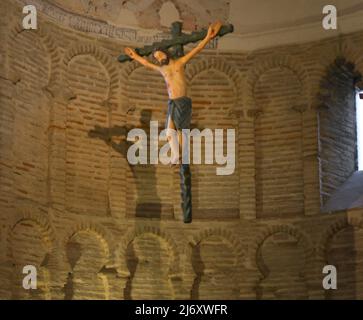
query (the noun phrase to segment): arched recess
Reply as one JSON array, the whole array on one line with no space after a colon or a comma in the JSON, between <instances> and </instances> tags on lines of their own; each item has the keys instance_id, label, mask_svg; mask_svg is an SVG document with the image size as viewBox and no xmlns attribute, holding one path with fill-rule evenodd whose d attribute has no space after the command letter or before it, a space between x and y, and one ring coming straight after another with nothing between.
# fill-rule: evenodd
<instances>
[{"instance_id":1,"label":"arched recess","mask_svg":"<svg viewBox=\"0 0 363 320\"><path fill-rule=\"evenodd\" d=\"M330 224L322 235L318 243L316 251L317 260L321 270L327 265L331 265L335 267L337 271L337 284L338 290L325 290L324 294L326 299L361 299L363 295L362 285L363 281L362 277L363 255L363 218L359 216L348 217L344 216L336 219Z\"/></svg>"},{"instance_id":2,"label":"arched recess","mask_svg":"<svg viewBox=\"0 0 363 320\"><path fill-rule=\"evenodd\" d=\"M319 136L320 186L322 205L326 205L330 198L351 176L358 169L357 138L356 92L356 88L357 82L361 80L362 76L357 70L354 64L343 57L338 57L326 70L325 76L321 79L319 95L320 105L318 112L319 124ZM335 210L333 205L332 205L331 211Z\"/></svg>"},{"instance_id":3,"label":"arched recess","mask_svg":"<svg viewBox=\"0 0 363 320\"><path fill-rule=\"evenodd\" d=\"M77 232L84 231L88 231L95 235L99 239L102 246L108 259L110 259L112 253L115 247L115 240L111 234L106 228L99 224L87 221L83 219L82 222L78 223L68 230L63 240L62 247L63 245L64 249L68 242Z\"/></svg>"},{"instance_id":4,"label":"arched recess","mask_svg":"<svg viewBox=\"0 0 363 320\"><path fill-rule=\"evenodd\" d=\"M200 73L207 70L212 69L217 70L225 74L232 83L235 91L235 96L232 110L227 110L234 114L240 111L242 107L243 91L243 87L242 77L236 66L233 65L221 58L205 58L207 59L193 61L186 66L186 76L189 83L191 83L194 77Z\"/></svg>"},{"instance_id":5,"label":"arched recess","mask_svg":"<svg viewBox=\"0 0 363 320\"><path fill-rule=\"evenodd\" d=\"M293 298L300 299L307 299L309 296L309 285L308 281L309 273L309 269L313 260L313 248L307 237L303 232L292 226L288 225L274 225L263 230L258 236L251 247L251 262L255 264L262 275L256 284L256 297L259 299L289 299Z\"/></svg>"},{"instance_id":6,"label":"arched recess","mask_svg":"<svg viewBox=\"0 0 363 320\"><path fill-rule=\"evenodd\" d=\"M122 241L115 251L115 266L120 274L127 276L128 280L125 284L124 291L124 299L175 299L180 293L179 283L180 273L179 251L174 241L169 235L162 231L157 227L147 227L138 228L127 233Z\"/></svg>"},{"instance_id":7,"label":"arched recess","mask_svg":"<svg viewBox=\"0 0 363 320\"><path fill-rule=\"evenodd\" d=\"M339 38L335 42L330 44L320 55L316 55L317 59L313 72L314 76L312 80L313 84L316 89L314 93L314 107L318 114L319 136L318 134L319 148L319 160L320 202L323 210L334 211L334 205L329 200L334 192L338 190L357 168L356 125L356 111L355 100L356 88L363 89L362 77L363 73L363 50L349 39Z\"/></svg>"},{"instance_id":8,"label":"arched recess","mask_svg":"<svg viewBox=\"0 0 363 320\"><path fill-rule=\"evenodd\" d=\"M9 29L7 44L7 51L11 47L12 43L16 42L17 37L28 34L31 34L37 37L41 42L47 52L47 56L50 64L48 76L48 83L40 88L46 94L48 98L57 99L59 98L64 99L68 99L71 95L63 85L62 80L63 72L62 59L59 47L52 36L50 24L46 22L42 22L42 27L35 30L24 30L17 20ZM22 80L21 72L8 67L7 76L15 85ZM50 117L53 118L53 112ZM24 56L27 56L24 51ZM19 58L22 59L23 55Z\"/></svg>"},{"instance_id":9,"label":"arched recess","mask_svg":"<svg viewBox=\"0 0 363 320\"><path fill-rule=\"evenodd\" d=\"M28 34L36 35L40 40L42 44L46 50L49 57L50 63L48 78L48 84L41 89L46 90L51 84L60 80L61 66L60 67L61 58L59 50L51 34L49 33L48 28L49 25L46 22L43 27L35 30L24 30L18 20L14 25L9 28L8 39L7 47L10 48L12 42L16 42L18 36ZM15 70L11 70L9 67L8 73L9 73L8 77L15 81L21 81L21 77L19 73L16 72L12 74ZM26 55L24 52L24 56ZM23 44L26 45L26 43Z\"/></svg>"},{"instance_id":10,"label":"arched recess","mask_svg":"<svg viewBox=\"0 0 363 320\"><path fill-rule=\"evenodd\" d=\"M275 56L261 57L257 58L253 65L248 72L243 84L243 88L244 96L243 94L244 101L243 105L249 109L258 109L255 102L254 91L256 83L263 73L264 74L268 70L281 67L290 69L299 79L301 83L302 88L302 92L301 96L304 98L299 102L304 102L304 106L307 107L309 106L310 95L309 76L308 74L302 66L302 63L297 59L293 57L286 55Z\"/></svg>"},{"instance_id":11,"label":"arched recess","mask_svg":"<svg viewBox=\"0 0 363 320\"><path fill-rule=\"evenodd\" d=\"M66 109L65 151L66 158L65 169L65 203L66 209L80 214L90 214L98 216L110 216L112 204L110 195L111 183L111 153L108 141L110 124L112 119L112 99L117 98L112 86L117 85L115 72L106 56L93 45L89 44L81 44L67 51L64 57L63 63L65 67L65 83L73 93L75 98L68 102Z\"/></svg>"},{"instance_id":12,"label":"arched recess","mask_svg":"<svg viewBox=\"0 0 363 320\"><path fill-rule=\"evenodd\" d=\"M107 71L109 78L108 93L107 97L103 103L110 107L116 107L113 105L118 103L118 89L119 85L118 80L118 72L117 65L100 49L92 43L81 43L72 47L64 54L63 63L64 66L68 66L71 60L75 57L81 55L88 55L93 57L100 62Z\"/></svg>"},{"instance_id":13,"label":"arched recess","mask_svg":"<svg viewBox=\"0 0 363 320\"><path fill-rule=\"evenodd\" d=\"M255 216L260 217L267 216L296 215L305 213L312 205L307 199L314 189L306 187L315 182L310 179L310 173L315 164L317 169L317 159L311 159L307 155L314 137L310 136L310 132L305 124L312 116L310 108L310 89L308 85L308 75L299 61L289 56L278 56L258 57L248 72L244 82L244 107L246 116L253 124L253 133L254 139L249 142L255 147L250 149L250 156L254 158L254 168L256 179L251 185L250 192L254 191L256 213ZM280 187L271 182L275 174L278 178ZM293 183L291 187L287 187L289 183Z\"/></svg>"},{"instance_id":14,"label":"arched recess","mask_svg":"<svg viewBox=\"0 0 363 320\"><path fill-rule=\"evenodd\" d=\"M22 193L27 193L26 197L34 197L36 192L43 195L48 203L58 202L56 198L63 197L63 192L57 189L59 182L59 171L60 156L61 137L63 130L62 107L56 103L72 96L66 89L62 80L62 68L61 50L55 42L51 29L51 25L44 21L41 22L42 27L35 30L23 30L20 24L22 19L17 19L15 25L9 29L7 45L8 55L8 76L14 84L14 91L10 113L12 121L8 121L8 125L13 126L13 130L24 134L26 138L13 135L6 140L13 144L18 152L22 149L26 154L28 159L18 166L20 171L25 171L24 178L31 176L42 177L35 183L39 185L42 179L48 181L43 184L41 192L37 191L38 187L27 190L28 187L18 190ZM19 46L14 55L17 64L21 66L17 69L11 66L11 52L14 45ZM32 106L30 116L25 113L28 105ZM37 158L36 164L29 160L29 156ZM32 137L38 137L41 141L32 142ZM23 68L20 64L29 64L29 68ZM39 52L39 47L37 43L41 43L43 50ZM25 142L26 146L22 147L18 140ZM37 127L28 132L35 123ZM20 162L23 157L15 156ZM23 37L31 39L25 42ZM29 77L28 73L33 74L33 78ZM18 131L19 123L22 129ZM24 122L21 117L26 117ZM31 65L26 61L32 61ZM15 180L21 177L15 176ZM15 185L21 185L17 181ZM22 110L19 114L17 109ZM44 75L41 77L42 69ZM36 89L32 89L35 85Z\"/></svg>"},{"instance_id":15,"label":"arched recess","mask_svg":"<svg viewBox=\"0 0 363 320\"><path fill-rule=\"evenodd\" d=\"M65 53L62 63L64 83L69 77L69 73L76 70L69 70L69 65L82 61L89 60L86 67L80 66L82 70L78 69L83 75L83 85L85 91L75 89L75 83L67 85L63 95L66 96L67 109L63 112L68 115L71 107L78 105L83 109L85 115L84 120L82 139L81 143L85 145L89 144L97 153L96 157L102 158L101 165L94 172L94 177L97 181L98 187L102 190L99 194L101 205L93 214L98 215L112 215L116 217L125 217L125 201L119 194L125 194L125 184L119 184L120 180L124 180L126 164L125 147L121 136L125 135L122 128L124 116L121 103L123 99L120 90L119 64L100 48L93 43L87 42L83 42L73 46ZM103 86L102 93L96 96L99 88ZM89 169L93 164L87 164ZM87 114L88 110L92 113ZM90 86L93 82L94 86Z\"/></svg>"},{"instance_id":16,"label":"arched recess","mask_svg":"<svg viewBox=\"0 0 363 320\"><path fill-rule=\"evenodd\" d=\"M311 88L318 88L321 81L326 73L327 68L334 63L335 60L339 57L343 57L349 62L353 63L357 71L361 74L363 74L363 58L362 49L357 46L351 39L343 39L338 39L319 55L313 51L314 56L317 60L315 66L313 70L314 77L311 77ZM318 96L318 92L314 92L314 107L317 108L320 106L320 101Z\"/></svg>"},{"instance_id":17,"label":"arched recess","mask_svg":"<svg viewBox=\"0 0 363 320\"><path fill-rule=\"evenodd\" d=\"M245 250L241 244L233 234L227 230L218 228L205 230L198 235L194 237L192 241L188 243L187 249L185 253L190 264L190 272L186 267L184 271L185 284L191 283L190 295L190 299L217 299L222 296L226 299L240 299L240 293L244 274L243 259L245 255ZM187 274L192 271L194 275ZM190 277L192 281L188 281Z\"/></svg>"},{"instance_id":18,"label":"arched recess","mask_svg":"<svg viewBox=\"0 0 363 320\"><path fill-rule=\"evenodd\" d=\"M283 67L269 69L261 75L254 88L254 94L256 106L262 112L255 121L255 135L256 183L256 201L257 217L262 218L277 216L300 215L304 213L304 200L303 159L303 149L302 130L303 122L301 112L293 109L301 93L301 85L299 80L292 71Z\"/></svg>"},{"instance_id":19,"label":"arched recess","mask_svg":"<svg viewBox=\"0 0 363 320\"><path fill-rule=\"evenodd\" d=\"M51 299L52 272L56 272L52 263L55 245L54 233L47 220L38 215L25 212L21 216L11 227L8 234L8 246L9 258L12 263L12 270L10 270L9 279L11 282L9 289L12 293L11 299L34 299L38 300ZM24 276L23 272L23 268L28 265L35 267L37 275L37 289L33 290L24 290L22 285Z\"/></svg>"},{"instance_id":20,"label":"arched recess","mask_svg":"<svg viewBox=\"0 0 363 320\"><path fill-rule=\"evenodd\" d=\"M9 155L13 155L12 163L16 169L13 178L14 195L33 200L44 204L48 203L48 173L49 163L48 136L47 132L51 114L48 96L45 92L45 88L50 82L53 64L57 54L49 37L39 32L21 31L17 26L9 30L7 49L7 77L12 80L14 92L8 104L3 105L3 112L7 114L7 121L6 126L12 134L6 145L13 150L5 152Z\"/></svg>"},{"instance_id":21,"label":"arched recess","mask_svg":"<svg viewBox=\"0 0 363 320\"><path fill-rule=\"evenodd\" d=\"M103 299L109 300L110 296L110 285L109 280L103 272L110 260L110 254L112 241L112 237L101 227L93 224L85 223L74 228L65 238L63 243L64 255L64 266L69 266L69 271L66 283L64 283L64 300Z\"/></svg>"},{"instance_id":22,"label":"arched recess","mask_svg":"<svg viewBox=\"0 0 363 320\"><path fill-rule=\"evenodd\" d=\"M214 135L208 139L202 140L201 151L202 164L191 164L192 174L193 202L193 217L199 219L217 218L222 219L240 218L240 176L239 167L240 143L239 128L240 122L237 116L241 108L241 95L240 76L233 66L219 58L198 61L187 66L186 75L188 82L188 94L191 98L193 104L192 127L201 131L208 129ZM215 155L216 151L224 155L233 153L234 163L217 164ZM216 129L223 129L223 145L214 142L216 137ZM206 164L205 151L207 144L211 149L211 164ZM223 175L217 175L217 168L228 166L230 170ZM227 130L233 131L235 140L227 138ZM193 153L193 139L191 145L192 160L196 157ZM227 149L227 142L231 142L233 150L230 145Z\"/></svg>"}]
</instances>

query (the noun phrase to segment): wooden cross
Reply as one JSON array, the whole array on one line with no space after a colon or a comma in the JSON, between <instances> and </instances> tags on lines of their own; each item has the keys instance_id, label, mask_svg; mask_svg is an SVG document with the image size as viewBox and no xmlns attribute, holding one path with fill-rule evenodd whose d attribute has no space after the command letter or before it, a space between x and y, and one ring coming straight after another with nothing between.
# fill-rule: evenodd
<instances>
[{"instance_id":1,"label":"wooden cross","mask_svg":"<svg viewBox=\"0 0 363 320\"><path fill-rule=\"evenodd\" d=\"M151 54L155 48L168 50L168 48L172 58L178 58L184 56L184 45L202 40L206 37L208 31L205 29L193 32L190 34L186 34L182 32L182 22L173 22L171 28L172 39L168 40L163 40L144 47L135 49L136 53L142 56L147 56ZM192 220L192 202L191 179L191 173L189 164L180 164L180 176L181 198L182 202L181 205L185 223L190 223ZM230 25L223 25L216 36L220 36L233 32L233 25L229 24ZM122 63L133 60L127 55L120 55L117 60Z\"/></svg>"},{"instance_id":2,"label":"wooden cross","mask_svg":"<svg viewBox=\"0 0 363 320\"><path fill-rule=\"evenodd\" d=\"M167 49L171 48L171 54L173 58L177 58L184 55L184 46L190 43L194 43L204 39L207 34L207 29L203 29L200 31L195 31L190 34L186 34L182 32L182 23L177 21L172 23L171 28L171 34L172 38L168 40L164 40L145 46L142 48L136 48L135 51L141 56L147 56L151 54L155 48ZM232 24L223 25L218 32L217 36L221 37L229 33L233 32L234 28ZM118 57L118 61L122 63L133 60L130 57L122 54Z\"/></svg>"}]
</instances>

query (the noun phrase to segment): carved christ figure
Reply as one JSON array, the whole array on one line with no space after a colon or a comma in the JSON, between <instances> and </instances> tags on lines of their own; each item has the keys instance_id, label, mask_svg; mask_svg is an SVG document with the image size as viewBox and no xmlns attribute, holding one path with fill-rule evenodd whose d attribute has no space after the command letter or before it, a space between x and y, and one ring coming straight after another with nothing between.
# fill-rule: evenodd
<instances>
[{"instance_id":1,"label":"carved christ figure","mask_svg":"<svg viewBox=\"0 0 363 320\"><path fill-rule=\"evenodd\" d=\"M153 56L158 63L156 64L150 62L136 53L132 48L125 48L125 52L130 58L135 60L150 69L160 72L166 83L169 98L168 105L167 117L165 126L167 138L171 149L171 164L174 165L181 162L181 153L179 150L181 145L184 152L187 150L187 139L183 138L182 129L190 129L190 125L192 112L192 102L190 98L186 96L186 82L184 69L187 62L204 48L210 40L214 38L218 33L222 25L219 21L209 27L206 37L194 48L188 53L177 59L172 59L169 52L165 49L157 48L153 50Z\"/></svg>"}]
</instances>

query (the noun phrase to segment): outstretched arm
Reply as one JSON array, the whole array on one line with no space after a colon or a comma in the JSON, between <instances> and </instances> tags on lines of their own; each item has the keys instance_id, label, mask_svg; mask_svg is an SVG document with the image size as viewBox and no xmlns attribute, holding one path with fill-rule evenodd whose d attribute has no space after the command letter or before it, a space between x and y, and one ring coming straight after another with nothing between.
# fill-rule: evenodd
<instances>
[{"instance_id":1,"label":"outstretched arm","mask_svg":"<svg viewBox=\"0 0 363 320\"><path fill-rule=\"evenodd\" d=\"M219 21L209 26L208 31L206 36L198 45L185 55L179 59L177 61L183 64L185 64L193 57L203 49L211 39L213 39L218 33L222 25L223 24Z\"/></svg>"},{"instance_id":2,"label":"outstretched arm","mask_svg":"<svg viewBox=\"0 0 363 320\"><path fill-rule=\"evenodd\" d=\"M141 64L150 69L158 71L160 67L150 62L146 59L137 54L133 49L127 47L127 48L124 49L125 54L129 56L131 58L137 61Z\"/></svg>"}]
</instances>

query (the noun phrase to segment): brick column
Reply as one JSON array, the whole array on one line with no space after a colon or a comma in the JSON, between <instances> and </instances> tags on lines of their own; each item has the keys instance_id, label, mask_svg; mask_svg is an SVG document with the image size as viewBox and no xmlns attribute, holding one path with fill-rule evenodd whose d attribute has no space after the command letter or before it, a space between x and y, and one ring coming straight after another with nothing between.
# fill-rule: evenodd
<instances>
[{"instance_id":1,"label":"brick column","mask_svg":"<svg viewBox=\"0 0 363 320\"><path fill-rule=\"evenodd\" d=\"M238 114L238 155L238 165L240 172L240 219L256 219L256 202L255 169L255 144L254 121L258 114L253 110L246 110Z\"/></svg>"},{"instance_id":2,"label":"brick column","mask_svg":"<svg viewBox=\"0 0 363 320\"><path fill-rule=\"evenodd\" d=\"M126 171L129 165L127 161L126 154L122 155L118 152L112 148L110 148L110 173L109 196L109 206L111 211L111 215L116 218L125 219L126 215L126 194L128 191L128 187L126 183L127 179ZM125 114L124 110L126 108L114 103L109 105L110 111L110 120L109 127L112 128L118 126L125 127ZM127 131L125 135L120 138L124 141L126 141L127 135Z\"/></svg>"},{"instance_id":3,"label":"brick column","mask_svg":"<svg viewBox=\"0 0 363 320\"><path fill-rule=\"evenodd\" d=\"M63 211L65 207L66 169L66 111L69 100L74 98L73 92L69 89L56 84L50 84L45 89L51 96L51 103L50 120L48 129L49 143L49 202L50 206L58 210Z\"/></svg>"},{"instance_id":4,"label":"brick column","mask_svg":"<svg viewBox=\"0 0 363 320\"><path fill-rule=\"evenodd\" d=\"M304 204L305 216L320 214L320 179L318 155L318 131L317 114L315 110L309 107L307 107L303 113L303 158L304 190Z\"/></svg>"}]
</instances>

